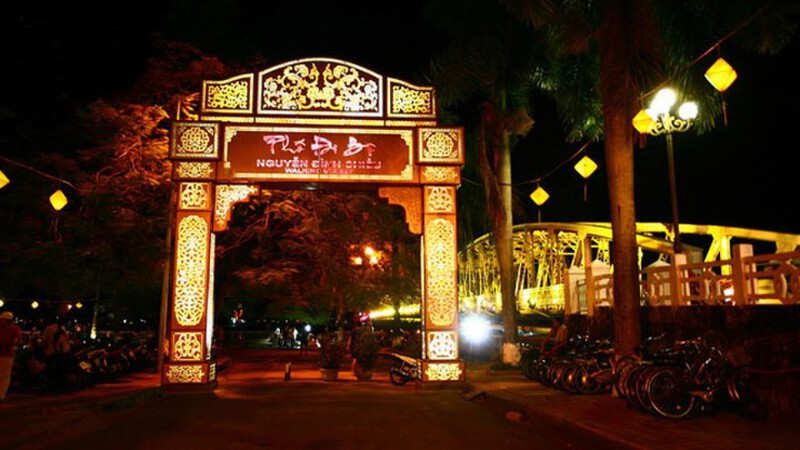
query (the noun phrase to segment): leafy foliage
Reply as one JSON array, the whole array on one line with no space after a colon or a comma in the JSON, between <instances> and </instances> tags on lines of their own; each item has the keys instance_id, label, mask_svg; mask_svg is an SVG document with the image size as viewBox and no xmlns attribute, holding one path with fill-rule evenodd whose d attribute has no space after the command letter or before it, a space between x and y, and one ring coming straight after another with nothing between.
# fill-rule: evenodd
<instances>
[{"instance_id":1,"label":"leafy foliage","mask_svg":"<svg viewBox=\"0 0 800 450\"><path fill-rule=\"evenodd\" d=\"M339 369L346 352L346 347L344 342L338 339L336 334L330 333L323 333L320 340L320 367L326 369Z\"/></svg>"},{"instance_id":2,"label":"leafy foliage","mask_svg":"<svg viewBox=\"0 0 800 450\"><path fill-rule=\"evenodd\" d=\"M357 363L367 370L371 370L374 366L378 359L380 347L374 333L370 327L365 327L363 328L359 328L356 333L356 342L353 351L353 357L356 359Z\"/></svg>"},{"instance_id":3,"label":"leafy foliage","mask_svg":"<svg viewBox=\"0 0 800 450\"><path fill-rule=\"evenodd\" d=\"M218 297L226 301L245 301L254 306L269 307L273 314L280 315L301 307L308 311L333 312L340 320L346 310L362 310L376 306L386 297L419 297L418 241L408 231L398 209L371 195L355 192L299 191L276 191L266 192L234 209L230 230L220 235L217 249ZM366 243L384 252L381 263L375 266L353 266L349 258Z\"/></svg>"}]
</instances>

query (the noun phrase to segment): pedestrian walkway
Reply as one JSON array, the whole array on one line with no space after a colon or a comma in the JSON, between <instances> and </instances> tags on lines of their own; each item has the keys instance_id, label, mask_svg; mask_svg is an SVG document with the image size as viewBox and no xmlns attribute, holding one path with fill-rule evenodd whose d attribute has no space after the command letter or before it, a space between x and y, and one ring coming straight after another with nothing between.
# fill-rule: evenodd
<instances>
[{"instance_id":1,"label":"pedestrian walkway","mask_svg":"<svg viewBox=\"0 0 800 450\"><path fill-rule=\"evenodd\" d=\"M722 412L713 415L680 420L664 419L632 409L624 399L613 398L610 394L584 395L566 393L529 380L519 372L509 370L493 371L486 364L468 367L469 397L509 411L508 417L532 424L536 423L552 427L559 427L565 433L576 433L598 437L608 444L608 448L633 449L780 449L797 448L800 438L799 417L773 417L759 421L746 419L732 413Z\"/></svg>"},{"instance_id":2,"label":"pedestrian walkway","mask_svg":"<svg viewBox=\"0 0 800 450\"><path fill-rule=\"evenodd\" d=\"M730 413L721 413L711 416L680 420L667 420L631 409L624 400L613 398L608 394L589 395L573 395L550 388L529 380L516 370L491 371L489 363L467 364L467 388L462 394L464 399L495 409L509 419L526 425L559 429L564 436L576 436L577 442L599 442L591 449L734 449L763 450L796 448L800 438L800 430L797 426L798 417L771 417L763 421L752 421ZM156 370L129 374L113 383L105 383L75 392L60 394L30 394L12 393L0 406L0 420L18 419L27 414L47 415L61 411L77 411L95 409L118 409L131 406L139 401L164 394ZM260 372L255 379L250 367L264 367L253 364L260 358L257 351L251 351L237 360L231 359L230 368L220 372L220 386L216 393L223 397L234 395L237 385L265 377L279 382L284 376L282 365L274 365L270 373ZM322 382L315 368L316 359L306 357L297 361L291 380ZM342 382L354 381L350 372L342 369ZM377 380L385 380L387 367L383 366Z\"/></svg>"},{"instance_id":3,"label":"pedestrian walkway","mask_svg":"<svg viewBox=\"0 0 800 450\"><path fill-rule=\"evenodd\" d=\"M0 418L7 414L22 415L32 413L50 414L55 412L69 410L108 409L122 408L139 400L160 395L159 377L154 368L150 370L128 374L112 382L107 382L99 384L76 391L60 392L10 392L5 401L0 402Z\"/></svg>"}]
</instances>

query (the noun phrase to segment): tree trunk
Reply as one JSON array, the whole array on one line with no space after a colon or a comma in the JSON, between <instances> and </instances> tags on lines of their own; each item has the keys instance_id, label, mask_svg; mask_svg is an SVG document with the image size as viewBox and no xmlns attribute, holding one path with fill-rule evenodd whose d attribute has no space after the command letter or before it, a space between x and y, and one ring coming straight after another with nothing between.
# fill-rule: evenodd
<instances>
[{"instance_id":1,"label":"tree trunk","mask_svg":"<svg viewBox=\"0 0 800 450\"><path fill-rule=\"evenodd\" d=\"M500 187L502 207L492 212L496 238L495 246L499 265L502 301L502 312L504 331L503 362L514 365L518 364L520 358L517 342L516 298L514 294L513 251L513 222L511 172L511 153L508 133L504 131L501 148L496 159L496 170Z\"/></svg>"},{"instance_id":2,"label":"tree trunk","mask_svg":"<svg viewBox=\"0 0 800 450\"><path fill-rule=\"evenodd\" d=\"M502 314L504 330L503 349L503 362L513 365L519 364L520 357L517 341L516 301L513 289L514 282L513 263L513 223L511 173L511 154L509 138L510 134L504 127L503 121L498 119L498 112L493 105L484 105L481 128L482 130L479 151L479 159L493 232L500 276L500 290L502 298ZM505 97L501 94L498 108L500 112L505 111Z\"/></svg>"},{"instance_id":3,"label":"tree trunk","mask_svg":"<svg viewBox=\"0 0 800 450\"><path fill-rule=\"evenodd\" d=\"M635 9L632 0L614 0L609 3L606 17L599 34L600 68L600 89L602 101L605 137L605 149L613 240L611 251L611 259L613 266L613 281L615 349L618 355L630 354L641 341L641 319L638 272L638 251L635 227L633 136L631 120L636 110L637 102L631 55L633 42L627 33L628 27L635 23L635 18L630 16Z\"/></svg>"}]
</instances>

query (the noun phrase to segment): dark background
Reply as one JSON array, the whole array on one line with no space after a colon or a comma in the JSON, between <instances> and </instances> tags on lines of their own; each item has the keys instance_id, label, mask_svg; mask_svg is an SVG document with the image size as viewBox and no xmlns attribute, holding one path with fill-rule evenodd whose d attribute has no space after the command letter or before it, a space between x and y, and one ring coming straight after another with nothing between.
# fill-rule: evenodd
<instances>
[{"instance_id":1,"label":"dark background","mask_svg":"<svg viewBox=\"0 0 800 450\"><path fill-rule=\"evenodd\" d=\"M2 8L0 31L1 55L0 120L10 115L36 117L20 146L0 148L0 152L11 156L45 149L35 148L37 128L56 127L73 105L85 103L125 88L140 75L155 36L191 42L207 54L247 67L263 62L263 67L298 58L318 56L344 59L386 75L425 85L428 59L446 44L446 39L423 14L423 1L382 1L369 4L347 1L302 1L280 2L248 0L193 1L177 0L170 1L70 2L7 2ZM741 55L727 49L723 55L739 73L739 78L725 94L728 104L728 124L698 137L693 130L675 136L675 153L681 223L711 224L800 233L798 203L795 199L797 141L793 131L799 95L793 84L798 64L797 41L778 56ZM553 171L580 147L581 143L566 144L552 103L542 98L534 106L535 127L514 153L513 178L525 211L514 222L536 221L537 208L526 196L537 186L526 182L551 172L540 184L552 195L541 211L543 221L609 221L602 143L592 143L587 152L601 167L587 182L587 201L583 200L584 180L572 169L573 161ZM641 221L670 221L667 163L663 137L649 137L644 148L635 149L637 218ZM705 71L700 65L692 70Z\"/></svg>"}]
</instances>

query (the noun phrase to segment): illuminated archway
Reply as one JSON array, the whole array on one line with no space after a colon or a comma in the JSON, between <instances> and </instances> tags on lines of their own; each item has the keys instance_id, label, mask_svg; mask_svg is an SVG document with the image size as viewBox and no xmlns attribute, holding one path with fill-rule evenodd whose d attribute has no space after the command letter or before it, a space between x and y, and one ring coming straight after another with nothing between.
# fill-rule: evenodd
<instances>
[{"instance_id":1,"label":"illuminated archway","mask_svg":"<svg viewBox=\"0 0 800 450\"><path fill-rule=\"evenodd\" d=\"M172 269L165 330L169 352L162 369L162 384L169 386L215 385L215 364L210 355L213 325L214 233L226 230L233 205L260 193L261 186L302 187L311 184L335 187L342 183L375 185L380 196L404 208L410 232L421 235L422 273L422 381L430 384L464 381L465 367L458 353L457 255L456 228L456 190L464 160L463 128L437 126L437 110L434 89L386 77L354 64L334 59L314 58L293 61L224 80L203 82L197 120L174 122L170 139L170 158L174 165L172 177L175 187Z\"/></svg>"}]
</instances>

